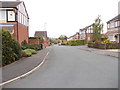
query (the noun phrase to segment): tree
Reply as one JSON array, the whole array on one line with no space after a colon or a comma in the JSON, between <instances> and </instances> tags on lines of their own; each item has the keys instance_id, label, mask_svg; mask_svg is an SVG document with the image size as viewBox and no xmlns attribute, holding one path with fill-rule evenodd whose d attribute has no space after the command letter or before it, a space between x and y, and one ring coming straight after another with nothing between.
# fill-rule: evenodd
<instances>
[{"instance_id":1,"label":"tree","mask_svg":"<svg viewBox=\"0 0 120 90\"><path fill-rule=\"evenodd\" d=\"M63 40L67 40L67 36L63 35L61 35L58 39L62 40L63 43Z\"/></svg>"},{"instance_id":2,"label":"tree","mask_svg":"<svg viewBox=\"0 0 120 90\"><path fill-rule=\"evenodd\" d=\"M93 28L93 41L100 40L101 40L102 35L101 34L103 31L103 23L101 23L101 20L99 15L95 21L96 22L92 24Z\"/></svg>"}]
</instances>

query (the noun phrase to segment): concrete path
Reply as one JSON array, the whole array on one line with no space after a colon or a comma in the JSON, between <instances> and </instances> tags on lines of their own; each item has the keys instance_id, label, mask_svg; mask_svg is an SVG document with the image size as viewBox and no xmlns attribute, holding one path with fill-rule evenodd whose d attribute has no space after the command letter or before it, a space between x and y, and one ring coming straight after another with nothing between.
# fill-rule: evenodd
<instances>
[{"instance_id":1,"label":"concrete path","mask_svg":"<svg viewBox=\"0 0 120 90\"><path fill-rule=\"evenodd\" d=\"M4 82L12 79L17 77L18 76L22 75L26 73L34 68L39 64L41 63L46 54L50 48L51 47L44 49L40 51L38 51L38 53L31 56L32 57L23 58L16 62L6 66L2 68L2 82Z\"/></svg>"},{"instance_id":2,"label":"concrete path","mask_svg":"<svg viewBox=\"0 0 120 90\"><path fill-rule=\"evenodd\" d=\"M97 54L82 50L79 49L79 47L60 46L59 46L54 46L46 60L43 66L36 71L30 75L24 78L8 84L2 87L7 88L117 88L118 86L118 59L114 57L106 56Z\"/></svg>"}]
</instances>

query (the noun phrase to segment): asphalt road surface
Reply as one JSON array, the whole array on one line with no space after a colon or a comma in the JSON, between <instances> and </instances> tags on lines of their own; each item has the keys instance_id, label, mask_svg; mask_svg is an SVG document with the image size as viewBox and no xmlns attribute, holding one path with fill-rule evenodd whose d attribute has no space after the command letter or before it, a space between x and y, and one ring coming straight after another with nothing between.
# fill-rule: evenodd
<instances>
[{"instance_id":1,"label":"asphalt road surface","mask_svg":"<svg viewBox=\"0 0 120 90\"><path fill-rule=\"evenodd\" d=\"M79 47L61 46L53 46L53 47L45 62L43 66L30 75L26 77L16 81L3 86L5 88L117 88L118 86L118 59L114 57L106 56L97 54L79 49Z\"/></svg>"}]
</instances>

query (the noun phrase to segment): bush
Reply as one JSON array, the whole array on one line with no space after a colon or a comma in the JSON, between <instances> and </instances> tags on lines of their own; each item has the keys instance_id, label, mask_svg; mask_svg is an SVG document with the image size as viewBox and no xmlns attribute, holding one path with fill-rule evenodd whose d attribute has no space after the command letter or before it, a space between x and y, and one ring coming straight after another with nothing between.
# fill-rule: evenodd
<instances>
[{"instance_id":1,"label":"bush","mask_svg":"<svg viewBox=\"0 0 120 90\"><path fill-rule=\"evenodd\" d=\"M67 44L65 45L76 46L81 45L85 45L85 40L70 40L64 44Z\"/></svg>"},{"instance_id":2,"label":"bush","mask_svg":"<svg viewBox=\"0 0 120 90\"><path fill-rule=\"evenodd\" d=\"M43 37L41 36L37 37L29 37L29 39L37 39L35 40L43 39Z\"/></svg>"},{"instance_id":3,"label":"bush","mask_svg":"<svg viewBox=\"0 0 120 90\"><path fill-rule=\"evenodd\" d=\"M27 52L31 52L32 54L36 54L37 52L33 49L26 49L23 51Z\"/></svg>"},{"instance_id":4,"label":"bush","mask_svg":"<svg viewBox=\"0 0 120 90\"><path fill-rule=\"evenodd\" d=\"M22 57L28 57L32 56L32 53L31 52L27 52L23 50L21 52Z\"/></svg>"},{"instance_id":5,"label":"bush","mask_svg":"<svg viewBox=\"0 0 120 90\"><path fill-rule=\"evenodd\" d=\"M24 51L23 49L21 53L23 57L28 57L32 55L32 54L36 54L38 52L33 49L25 49Z\"/></svg>"},{"instance_id":6,"label":"bush","mask_svg":"<svg viewBox=\"0 0 120 90\"><path fill-rule=\"evenodd\" d=\"M88 47L92 48L105 49L120 49L120 46L119 48L120 44L119 43L110 41L108 40L106 40L102 42L98 41L94 42L90 42L88 43Z\"/></svg>"},{"instance_id":7,"label":"bush","mask_svg":"<svg viewBox=\"0 0 120 90\"><path fill-rule=\"evenodd\" d=\"M28 49L33 49L37 51L43 49L43 46L41 45L34 44L30 44L25 41L24 40L21 44L22 46L21 47L23 50Z\"/></svg>"},{"instance_id":8,"label":"bush","mask_svg":"<svg viewBox=\"0 0 120 90\"><path fill-rule=\"evenodd\" d=\"M17 43L19 42L15 40L11 35L9 31L9 30L2 29L2 64L3 66L11 63L17 60L21 57L21 48L19 43Z\"/></svg>"},{"instance_id":9,"label":"bush","mask_svg":"<svg viewBox=\"0 0 120 90\"><path fill-rule=\"evenodd\" d=\"M105 40L101 43L111 43L113 42L108 39Z\"/></svg>"}]
</instances>

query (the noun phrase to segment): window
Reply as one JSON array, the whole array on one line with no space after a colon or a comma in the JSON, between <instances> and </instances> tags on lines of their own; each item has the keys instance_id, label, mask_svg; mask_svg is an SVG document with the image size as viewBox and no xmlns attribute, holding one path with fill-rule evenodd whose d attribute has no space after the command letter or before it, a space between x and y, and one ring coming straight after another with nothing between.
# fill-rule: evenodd
<instances>
[{"instance_id":1,"label":"window","mask_svg":"<svg viewBox=\"0 0 120 90\"><path fill-rule=\"evenodd\" d=\"M15 21L15 15L14 11L8 11L8 21Z\"/></svg>"},{"instance_id":2,"label":"window","mask_svg":"<svg viewBox=\"0 0 120 90\"><path fill-rule=\"evenodd\" d=\"M107 28L110 28L110 24L106 25L109 27Z\"/></svg>"},{"instance_id":3,"label":"window","mask_svg":"<svg viewBox=\"0 0 120 90\"><path fill-rule=\"evenodd\" d=\"M117 20L115 23L115 27L119 26L118 25Z\"/></svg>"},{"instance_id":4,"label":"window","mask_svg":"<svg viewBox=\"0 0 120 90\"><path fill-rule=\"evenodd\" d=\"M120 21L118 21L118 26L120 26Z\"/></svg>"},{"instance_id":5,"label":"window","mask_svg":"<svg viewBox=\"0 0 120 90\"><path fill-rule=\"evenodd\" d=\"M7 24L3 24L1 25L0 26L0 30L2 26L3 29L5 29L9 30L12 35L14 32L14 25L9 24L5 25Z\"/></svg>"},{"instance_id":6,"label":"window","mask_svg":"<svg viewBox=\"0 0 120 90\"><path fill-rule=\"evenodd\" d=\"M6 11L0 11L0 22L6 22Z\"/></svg>"},{"instance_id":7,"label":"window","mask_svg":"<svg viewBox=\"0 0 120 90\"><path fill-rule=\"evenodd\" d=\"M115 27L115 23L113 21L110 25L111 28Z\"/></svg>"}]
</instances>

